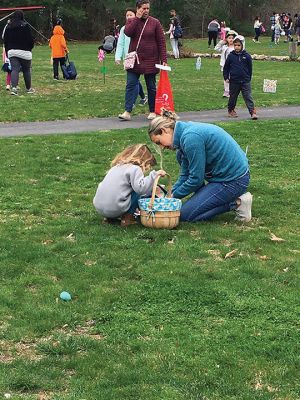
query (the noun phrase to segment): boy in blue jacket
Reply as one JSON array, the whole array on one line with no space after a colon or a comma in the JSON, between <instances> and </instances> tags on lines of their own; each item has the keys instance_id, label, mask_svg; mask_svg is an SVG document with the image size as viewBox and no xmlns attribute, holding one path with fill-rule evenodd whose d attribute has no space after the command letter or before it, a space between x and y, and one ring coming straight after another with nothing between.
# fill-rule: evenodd
<instances>
[{"instance_id":1,"label":"boy in blue jacket","mask_svg":"<svg viewBox=\"0 0 300 400\"><path fill-rule=\"evenodd\" d=\"M252 119L256 120L257 118L256 112L252 96L251 89L252 67L252 58L244 49L244 37L239 35L233 40L234 50L229 55L225 63L223 71L224 80L229 83L229 89L230 95L228 103L228 117L235 118L238 116L235 110L236 105L239 94L241 92Z\"/></svg>"}]
</instances>

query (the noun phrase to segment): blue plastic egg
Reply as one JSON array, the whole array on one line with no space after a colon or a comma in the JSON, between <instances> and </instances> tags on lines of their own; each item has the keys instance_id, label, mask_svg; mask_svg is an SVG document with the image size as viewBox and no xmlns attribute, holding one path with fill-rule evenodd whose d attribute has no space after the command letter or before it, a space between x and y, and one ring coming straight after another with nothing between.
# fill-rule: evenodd
<instances>
[{"instance_id":1,"label":"blue plastic egg","mask_svg":"<svg viewBox=\"0 0 300 400\"><path fill-rule=\"evenodd\" d=\"M71 300L71 296L70 293L69 293L65 291L64 291L60 293L60 299L64 300L65 301L69 301Z\"/></svg>"}]
</instances>

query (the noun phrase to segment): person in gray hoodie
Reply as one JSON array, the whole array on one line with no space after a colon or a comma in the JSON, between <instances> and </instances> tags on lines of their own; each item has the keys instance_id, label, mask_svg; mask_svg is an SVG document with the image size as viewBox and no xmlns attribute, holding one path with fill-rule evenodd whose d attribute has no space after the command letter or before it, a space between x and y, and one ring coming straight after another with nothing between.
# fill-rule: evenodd
<instances>
[{"instance_id":1,"label":"person in gray hoodie","mask_svg":"<svg viewBox=\"0 0 300 400\"><path fill-rule=\"evenodd\" d=\"M130 225L136 222L134 214L138 206L138 201L141 196L151 194L154 182L157 176L166 176L165 170L152 170L149 175L145 178L144 173L157 164L156 159L146 144L136 144L128 147L116 156L111 164L111 168L107 173L105 177L98 187L93 202L94 206L99 214L103 216L106 223L114 222L115 219L121 218L121 226L125 226Z\"/></svg>"}]
</instances>

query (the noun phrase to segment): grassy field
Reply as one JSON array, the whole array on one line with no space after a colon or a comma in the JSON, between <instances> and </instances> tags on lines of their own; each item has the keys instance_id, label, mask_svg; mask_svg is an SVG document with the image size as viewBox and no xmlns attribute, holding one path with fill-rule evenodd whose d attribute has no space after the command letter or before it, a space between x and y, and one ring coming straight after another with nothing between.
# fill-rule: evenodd
<instances>
[{"instance_id":1,"label":"grassy field","mask_svg":"<svg viewBox=\"0 0 300 400\"><path fill-rule=\"evenodd\" d=\"M145 130L130 130L74 135L1 139L0 282L0 397L9 392L12 399L41 400L124 400L130 399L153 400L300 400L299 371L299 175L299 137L300 121L279 121L274 122L250 121L222 124L244 148L250 143L249 156L252 174L251 191L254 195L253 221L246 225L237 224L230 213L219 217L212 223L182 224L174 231L152 231L136 225L126 229L103 225L92 207L92 199L98 183L104 175L114 154L129 144L147 140ZM165 152L164 165L174 178L178 170L173 153ZM65 303L57 298L63 289L72 293L72 301ZM67 89L75 83L62 83Z\"/></svg>"},{"instance_id":2,"label":"grassy field","mask_svg":"<svg viewBox=\"0 0 300 400\"><path fill-rule=\"evenodd\" d=\"M70 44L70 58L75 61L78 72L78 79L74 81L53 81L49 50L47 46L39 46L34 49L33 70L33 86L37 92L34 96L25 95L23 79L20 81L21 95L17 97L9 95L4 88L4 74L2 73L3 84L0 89L1 102L0 115L0 122L21 121L34 121L117 116L124 108L125 73L121 66L114 65L114 55L108 55L106 61L107 72L105 85L100 70L101 66L97 59L97 44L92 42L87 44ZM203 59L201 72L195 70L195 59L184 59L177 61L170 59L170 64L173 69L170 75L174 93L176 111L180 112L185 111L226 108L226 100L222 99L223 90L223 82L218 59ZM253 94L257 107L285 104L300 104L300 81L297 77L299 72L299 62L272 62L254 61ZM278 89L276 94L267 94L262 91L263 82L265 78L278 80ZM189 41L184 41L196 50L204 49L207 45L205 40ZM250 50L255 48L268 49L267 43L255 44L248 40ZM148 113L148 107L136 106L134 114ZM275 49L278 53L287 46L282 43L279 48Z\"/></svg>"},{"instance_id":3,"label":"grassy field","mask_svg":"<svg viewBox=\"0 0 300 400\"><path fill-rule=\"evenodd\" d=\"M274 43L271 43L270 38L265 36L260 36L260 43L254 43L250 37L246 37L246 50L251 54L260 54L276 56L289 56L289 43L284 43L284 38L281 38L279 45L274 45ZM183 39L182 41L184 46L188 47L192 49L197 52L209 53L214 50L208 49L208 39Z\"/></svg>"}]
</instances>

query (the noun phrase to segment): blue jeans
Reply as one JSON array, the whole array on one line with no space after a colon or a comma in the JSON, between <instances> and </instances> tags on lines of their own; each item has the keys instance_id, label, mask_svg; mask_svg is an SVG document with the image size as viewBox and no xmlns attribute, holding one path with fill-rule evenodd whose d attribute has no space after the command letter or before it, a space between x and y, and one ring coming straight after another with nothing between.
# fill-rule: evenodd
<instances>
[{"instance_id":1,"label":"blue jeans","mask_svg":"<svg viewBox=\"0 0 300 400\"><path fill-rule=\"evenodd\" d=\"M145 96L144 92L143 87L140 81L138 81L138 93L141 99L144 99L145 97Z\"/></svg>"},{"instance_id":2,"label":"blue jeans","mask_svg":"<svg viewBox=\"0 0 300 400\"><path fill-rule=\"evenodd\" d=\"M141 75L129 70L127 72L126 95L125 93L125 109L127 112L131 112L134 104L136 101L138 94L138 87L139 89L138 82ZM156 86L156 74L145 74L144 76L147 88L148 96L148 103L150 112L154 112L155 108Z\"/></svg>"},{"instance_id":3,"label":"blue jeans","mask_svg":"<svg viewBox=\"0 0 300 400\"><path fill-rule=\"evenodd\" d=\"M137 194L137 193L133 191L131 195L131 203L130 207L127 211L126 213L130 214L134 214L136 210L138 207L138 200L139 200L141 196Z\"/></svg>"},{"instance_id":4,"label":"blue jeans","mask_svg":"<svg viewBox=\"0 0 300 400\"><path fill-rule=\"evenodd\" d=\"M255 41L258 41L259 39L259 37L261 33L261 29L259 28L255 28Z\"/></svg>"},{"instance_id":5,"label":"blue jeans","mask_svg":"<svg viewBox=\"0 0 300 400\"><path fill-rule=\"evenodd\" d=\"M201 187L195 192L193 196L184 203L181 210L181 215L180 219L183 221L187 221L192 222L209 220L218 215L237 208L236 199L247 191L250 179L249 170L245 174L233 181L220 183L212 182Z\"/></svg>"}]
</instances>

